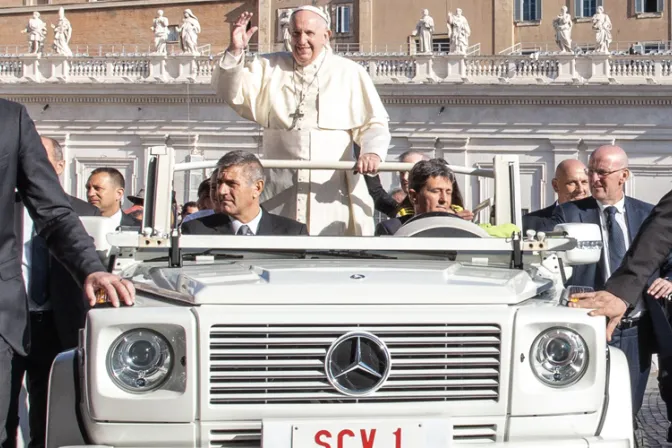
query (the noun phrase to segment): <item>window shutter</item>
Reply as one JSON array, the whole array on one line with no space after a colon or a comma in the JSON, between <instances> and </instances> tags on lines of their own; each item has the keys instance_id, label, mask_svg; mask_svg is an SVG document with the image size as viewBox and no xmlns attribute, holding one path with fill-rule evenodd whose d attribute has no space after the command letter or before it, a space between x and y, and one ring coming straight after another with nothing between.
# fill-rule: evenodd
<instances>
[{"instance_id":1,"label":"window shutter","mask_svg":"<svg viewBox=\"0 0 672 448\"><path fill-rule=\"evenodd\" d=\"M532 0L535 2L536 6L536 19L537 21L541 21L542 17L542 0Z\"/></svg>"},{"instance_id":2,"label":"window shutter","mask_svg":"<svg viewBox=\"0 0 672 448\"><path fill-rule=\"evenodd\" d=\"M639 14L644 12L644 7L643 0L635 0L635 13Z\"/></svg>"},{"instance_id":3,"label":"window shutter","mask_svg":"<svg viewBox=\"0 0 672 448\"><path fill-rule=\"evenodd\" d=\"M665 0L658 0L657 3L657 12L663 12L664 8L664 6Z\"/></svg>"},{"instance_id":4,"label":"window shutter","mask_svg":"<svg viewBox=\"0 0 672 448\"><path fill-rule=\"evenodd\" d=\"M602 6L603 6L603 0L596 0L596 4L595 8L597 12L597 7Z\"/></svg>"},{"instance_id":5,"label":"window shutter","mask_svg":"<svg viewBox=\"0 0 672 448\"><path fill-rule=\"evenodd\" d=\"M350 7L346 5L343 9L343 21L344 25L343 30L344 33L349 33L350 31Z\"/></svg>"},{"instance_id":6,"label":"window shutter","mask_svg":"<svg viewBox=\"0 0 672 448\"><path fill-rule=\"evenodd\" d=\"M583 17L583 0L575 0L574 16L577 17Z\"/></svg>"},{"instance_id":7,"label":"window shutter","mask_svg":"<svg viewBox=\"0 0 672 448\"><path fill-rule=\"evenodd\" d=\"M519 21L517 22L523 21L523 0L514 0L514 21Z\"/></svg>"}]
</instances>

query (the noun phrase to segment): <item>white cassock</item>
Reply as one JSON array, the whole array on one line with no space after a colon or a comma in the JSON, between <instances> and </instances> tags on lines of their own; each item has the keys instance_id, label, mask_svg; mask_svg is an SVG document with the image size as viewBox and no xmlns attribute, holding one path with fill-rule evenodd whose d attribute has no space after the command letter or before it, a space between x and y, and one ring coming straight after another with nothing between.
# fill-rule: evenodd
<instances>
[{"instance_id":1,"label":"white cassock","mask_svg":"<svg viewBox=\"0 0 672 448\"><path fill-rule=\"evenodd\" d=\"M254 121L263 127L263 157L267 159L286 159L324 161L355 161L352 146L353 139L361 148L362 154L373 153L385 160L390 140L388 124L389 118L372 81L362 66L350 60L335 55L326 47L312 64L302 67L296 64L291 53L277 53L254 58L246 62L243 54L237 59L227 51L214 73L213 82L218 94L242 117ZM373 202L368 192L363 176L349 171L317 170L269 170L264 196L264 206L268 211L306 223L310 235L374 235Z\"/></svg>"}]
</instances>

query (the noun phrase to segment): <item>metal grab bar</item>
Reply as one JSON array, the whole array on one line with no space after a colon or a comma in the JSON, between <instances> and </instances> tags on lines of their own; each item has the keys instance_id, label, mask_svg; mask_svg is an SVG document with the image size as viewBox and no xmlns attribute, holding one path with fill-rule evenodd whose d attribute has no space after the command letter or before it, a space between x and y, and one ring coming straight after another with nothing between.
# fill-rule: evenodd
<instances>
[{"instance_id":1,"label":"metal grab bar","mask_svg":"<svg viewBox=\"0 0 672 448\"><path fill-rule=\"evenodd\" d=\"M259 159L264 168L285 169L302 169L325 170L356 170L356 163L347 161L334 161L336 162L322 161L288 160L269 160ZM463 166L449 165L449 167L455 174L464 174L490 178L494 178L494 170L486 169L481 169ZM217 160L205 160L207 161L177 163L174 167L174 171L186 171L213 168L217 165ZM405 171L410 171L414 165L413 163L389 162L382 162L377 170L380 172Z\"/></svg>"}]
</instances>

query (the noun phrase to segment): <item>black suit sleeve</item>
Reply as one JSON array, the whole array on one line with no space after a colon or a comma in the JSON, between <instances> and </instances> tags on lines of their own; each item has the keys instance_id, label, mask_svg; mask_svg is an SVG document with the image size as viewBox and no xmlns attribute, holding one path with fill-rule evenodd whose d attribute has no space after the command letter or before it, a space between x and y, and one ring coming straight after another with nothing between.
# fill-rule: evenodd
<instances>
[{"instance_id":1,"label":"black suit sleeve","mask_svg":"<svg viewBox=\"0 0 672 448\"><path fill-rule=\"evenodd\" d=\"M632 244L626 254L620 266L612 275L605 285L605 289L611 293L632 304L636 303L645 289L649 279L666 261L672 250L672 211L672 191L669 191L653 209L641 226Z\"/></svg>"},{"instance_id":2,"label":"black suit sleeve","mask_svg":"<svg viewBox=\"0 0 672 448\"><path fill-rule=\"evenodd\" d=\"M189 235L190 234L194 234L193 229L194 224L197 220L191 220L189 221L180 225L180 230L181 234Z\"/></svg>"},{"instance_id":3,"label":"black suit sleeve","mask_svg":"<svg viewBox=\"0 0 672 448\"><path fill-rule=\"evenodd\" d=\"M559 224L566 223L567 221L564 208L562 205L557 205L554 210L549 223L548 223L551 227L551 229L555 227L555 225Z\"/></svg>"},{"instance_id":4,"label":"black suit sleeve","mask_svg":"<svg viewBox=\"0 0 672 448\"><path fill-rule=\"evenodd\" d=\"M396 214L400 204L390 195L385 190L382 186L379 175L371 176L365 175L364 178L370 195L374 201L374 208L389 217L392 218L396 217Z\"/></svg>"},{"instance_id":5,"label":"black suit sleeve","mask_svg":"<svg viewBox=\"0 0 672 448\"><path fill-rule=\"evenodd\" d=\"M96 252L92 238L88 235L72 207L58 180L55 172L49 161L33 122L28 115L25 107L21 106L20 115L20 139L17 169L17 188L34 223L39 234L44 237L53 255L66 266L81 285L89 274L105 270Z\"/></svg>"}]
</instances>

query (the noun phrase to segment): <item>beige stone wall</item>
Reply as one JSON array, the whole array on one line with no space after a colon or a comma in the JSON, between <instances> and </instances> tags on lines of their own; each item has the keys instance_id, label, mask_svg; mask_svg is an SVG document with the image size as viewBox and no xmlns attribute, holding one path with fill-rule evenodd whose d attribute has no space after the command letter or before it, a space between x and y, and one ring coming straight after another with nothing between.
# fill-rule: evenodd
<instances>
[{"instance_id":1,"label":"beige stone wall","mask_svg":"<svg viewBox=\"0 0 672 448\"><path fill-rule=\"evenodd\" d=\"M627 42L648 41L670 41L670 21L669 14L671 2L667 0L664 13L657 16L653 15L640 18L636 17L632 8L632 1L620 0L616 2L605 2L605 11L610 17L613 27L612 36L614 42L610 48L615 51L618 42L618 50L627 49ZM516 42L531 43L554 43L555 38L552 21L559 14L561 6L569 4L566 0L543 0L543 16L540 24L532 26L524 26L516 25L514 33ZM590 20L580 19L573 24L572 39L577 44L595 43L595 33L592 29ZM569 12L575 18L574 2L570 1ZM550 48L555 50L554 45Z\"/></svg>"},{"instance_id":2,"label":"beige stone wall","mask_svg":"<svg viewBox=\"0 0 672 448\"><path fill-rule=\"evenodd\" d=\"M71 22L73 29L71 47L78 45L89 45L89 55L98 44L141 44L146 48L153 43L153 33L150 29L157 10L162 8L171 25L181 23L183 11L188 8L198 17L202 30L199 36L199 45L211 44L213 53L221 51L228 46L231 24L243 10L256 11L256 0L238 0L234 1L179 4L143 6L123 7L121 2L113 8L105 8L66 10L66 16ZM30 17L29 11L15 14L0 14L0 47L7 45L19 45L26 46L26 35L19 32L25 27ZM57 23L57 8L53 7L50 11L41 11L41 17L50 27L45 47L50 47L53 41L53 33L49 24Z\"/></svg>"},{"instance_id":3,"label":"beige stone wall","mask_svg":"<svg viewBox=\"0 0 672 448\"><path fill-rule=\"evenodd\" d=\"M454 1L448 0L426 0L422 2L417 2L405 0L373 0L372 15L373 42L379 45L401 46L407 42L408 37L415 27L422 14L422 9L428 9L435 23L435 34L445 36L447 32L447 14L446 5L454 15L456 8L460 7L469 22L472 33L469 40L470 46L480 42L482 53L489 54L493 48L493 2L498 3L503 0Z\"/></svg>"}]
</instances>

